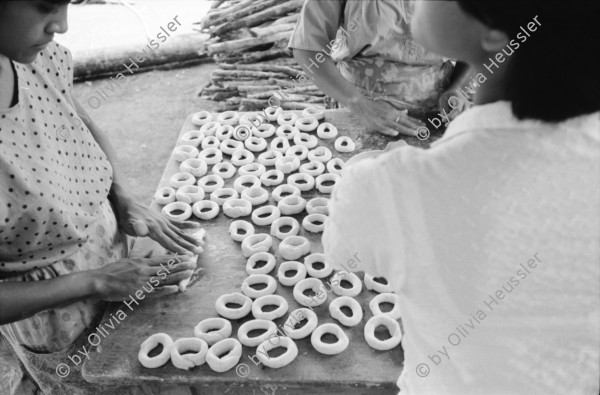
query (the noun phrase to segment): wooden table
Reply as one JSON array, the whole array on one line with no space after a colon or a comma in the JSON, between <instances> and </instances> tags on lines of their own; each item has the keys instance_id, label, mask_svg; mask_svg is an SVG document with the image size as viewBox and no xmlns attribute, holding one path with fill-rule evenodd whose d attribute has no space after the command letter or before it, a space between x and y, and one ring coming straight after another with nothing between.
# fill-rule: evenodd
<instances>
[{"instance_id":1,"label":"wooden table","mask_svg":"<svg viewBox=\"0 0 600 395\"><path fill-rule=\"evenodd\" d=\"M207 246L198 263L204 270L186 292L167 296L161 299L146 298L131 310L121 303L113 304L105 316L102 326L108 333L84 365L83 374L86 380L97 383L116 385L154 384L167 386L182 385L201 389L203 393L225 394L272 393L311 393L378 394L397 393L396 381L403 367L403 352L400 346L388 352L376 351L366 344L363 334L364 323L372 316L367 304L376 293L364 289L357 298L365 314L361 324L351 328L342 327L350 340L350 345L343 353L333 356L320 355L310 344L310 337L296 341L300 354L290 365L277 370L254 364L248 357L255 355L256 349L245 347L237 368L221 374L214 372L205 364L190 371L179 370L169 363L159 369L145 369L137 360L139 345L150 335L160 332L168 333L172 338L193 337L193 327L203 319L218 316L213 305L221 294L239 292L242 282L247 276L245 270L246 258L242 255L240 245L229 238L228 227L232 221L221 212L213 221L201 221L207 232ZM356 142L357 150L351 154L341 154L333 149L333 140L318 142L331 149L334 155L346 160L359 152L385 148L388 143L397 140L375 133L368 133L347 110L328 110L325 119L337 126L341 135L348 135ZM164 250L158 244L146 238L137 240L130 255L137 257ZM179 171L177 163L171 155L158 188L168 185L171 175ZM330 292L326 304L316 309L320 324L327 322L338 322L330 317L327 306L336 296ZM291 311L301 306L292 297L292 287L285 287L278 283L276 294L286 297ZM311 252L323 252L319 234L310 234L302 229L300 234L311 240ZM104 324L110 323L110 315L120 309L128 315L112 329ZM411 145L426 147L434 138L426 143L415 138L404 139ZM252 318L251 314L246 318L233 322L233 338L242 323ZM271 252L275 254L278 264L284 261L277 253L278 241L275 237ZM194 129L190 115L179 134ZM307 200L318 195L315 189L302 195ZM255 227L257 233L269 233L269 227ZM288 314L274 322L281 328ZM154 201L151 209L161 210ZM229 179L225 186L232 186L233 179ZM271 196L268 204L275 204ZM301 222L303 215L295 216ZM276 276L276 269L270 274Z\"/></svg>"}]
</instances>

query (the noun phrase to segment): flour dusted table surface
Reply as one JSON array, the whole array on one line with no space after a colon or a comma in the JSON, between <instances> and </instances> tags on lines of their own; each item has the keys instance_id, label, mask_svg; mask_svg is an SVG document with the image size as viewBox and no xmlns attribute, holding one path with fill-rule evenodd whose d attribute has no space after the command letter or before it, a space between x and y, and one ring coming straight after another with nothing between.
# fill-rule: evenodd
<instances>
[{"instance_id":1,"label":"flour dusted table surface","mask_svg":"<svg viewBox=\"0 0 600 395\"><path fill-rule=\"evenodd\" d=\"M240 244L230 238L228 228L232 220L221 212L218 217L210 221L191 220L200 221L207 232L207 246L198 263L203 269L197 281L193 282L186 292L167 296L161 299L144 298L138 305L131 304L133 311L122 303L114 303L105 316L101 326L108 334L86 362L83 371L84 378L91 382L116 385L154 384L167 387L181 385L200 389L201 393L222 394L286 393L395 394L398 390L395 384L403 365L403 352L400 346L390 351L376 351L365 342L363 332L364 324L372 315L367 304L377 294L364 288L356 298L363 308L364 316L360 324L351 328L344 327L330 316L327 306L337 296L329 292L326 304L315 308L320 324L328 322L338 323L350 339L350 345L343 353L333 356L326 356L317 352L310 343L310 337L296 341L299 350L298 357L289 365L280 369L272 369L254 363L249 357L254 357L257 348L244 347L238 366L224 373L215 373L205 364L190 371L176 369L170 362L157 369L143 368L137 358L140 344L150 335L160 332L168 333L173 339L193 336L193 327L203 319L218 316L215 310L215 301L222 294L240 292L241 283L247 276L245 269L247 259L242 255ZM333 146L334 140L319 140L319 146L328 146L334 155L346 161L359 152L381 149L394 140L376 133L368 133L347 110L327 110L325 120L337 126L340 135L350 136L356 144L356 151L349 154L338 153ZM160 253L163 249L152 240L137 239L130 256L137 257ZM280 329L291 311L301 306L294 300L292 293L293 287L285 287L278 282L277 294L285 297L289 304L289 313L274 321ZM169 178L179 170L179 165L171 155L158 188L169 186ZM301 229L300 234L311 241L311 253L322 252L321 234L312 234ZM270 275L275 276L277 268L284 259L277 253L278 239L274 238L272 253L276 256L278 265ZM233 329L232 337L237 337L237 330L242 323L252 318L251 314L242 319L232 321ZM409 144L426 147L431 141L423 142L415 138L404 138ZM177 140L184 132L195 129L189 115ZM120 309L128 316L119 322L109 315ZM322 195L316 189L301 194L306 200ZM270 233L269 227L255 226L256 233ZM235 177L226 181L225 187L231 187ZM152 208L159 211L162 207L153 201ZM305 213L294 216L301 223ZM267 204L276 204L271 196ZM275 187L265 187L270 193Z\"/></svg>"}]
</instances>

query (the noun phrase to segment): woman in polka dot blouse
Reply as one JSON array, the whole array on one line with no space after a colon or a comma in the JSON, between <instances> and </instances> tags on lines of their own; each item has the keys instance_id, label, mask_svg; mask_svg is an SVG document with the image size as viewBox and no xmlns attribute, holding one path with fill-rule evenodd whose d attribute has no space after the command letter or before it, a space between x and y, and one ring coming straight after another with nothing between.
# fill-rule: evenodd
<instances>
[{"instance_id":1,"label":"woman in polka dot blouse","mask_svg":"<svg viewBox=\"0 0 600 395\"><path fill-rule=\"evenodd\" d=\"M150 259L127 259L127 236L149 236L168 249L183 254L198 253L194 239L183 232L182 228L197 227L192 223L174 223L135 202L115 161L115 154L105 136L72 95L72 60L68 51L53 41L54 34L66 32L68 1L52 0L0 1L0 332L44 393L91 393L74 365L68 378L59 378L54 371L58 363L68 362L68 355L76 355L81 343L101 318L107 301L120 301L155 277L166 257ZM191 275L196 263L185 261L174 267L153 293L157 295L173 292L180 280Z\"/></svg>"}]
</instances>

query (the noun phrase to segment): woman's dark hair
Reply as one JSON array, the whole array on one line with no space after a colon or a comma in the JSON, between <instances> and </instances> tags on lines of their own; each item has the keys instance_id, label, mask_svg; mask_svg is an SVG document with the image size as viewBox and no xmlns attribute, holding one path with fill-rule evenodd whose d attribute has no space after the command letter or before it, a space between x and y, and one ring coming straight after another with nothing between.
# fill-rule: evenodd
<instances>
[{"instance_id":1,"label":"woman's dark hair","mask_svg":"<svg viewBox=\"0 0 600 395\"><path fill-rule=\"evenodd\" d=\"M505 32L521 46L510 56L511 61L498 67L508 67L507 93L515 115L518 119L532 118L550 122L557 122L581 115L600 111L600 69L597 62L600 57L600 24L597 20L600 14L600 0L575 0L570 2L551 0L520 0L516 1L484 0L457 0L461 8L488 26ZM536 16L541 25L535 32L529 32L530 36L525 43L517 40L517 36Z\"/></svg>"}]
</instances>

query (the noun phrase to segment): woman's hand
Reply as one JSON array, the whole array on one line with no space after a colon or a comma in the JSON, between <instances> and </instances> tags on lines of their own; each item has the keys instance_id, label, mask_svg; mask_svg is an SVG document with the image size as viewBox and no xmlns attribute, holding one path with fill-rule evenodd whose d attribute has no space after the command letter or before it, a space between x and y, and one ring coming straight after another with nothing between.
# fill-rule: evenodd
<instances>
[{"instance_id":1,"label":"woman's hand","mask_svg":"<svg viewBox=\"0 0 600 395\"><path fill-rule=\"evenodd\" d=\"M380 101L376 101L361 94L351 101L349 105L350 109L358 115L364 125L368 128L390 136L396 136L400 133L411 136L416 136L418 128L425 126L422 122L416 119L409 117L407 110L402 111L395 108L387 102Z\"/></svg>"},{"instance_id":2,"label":"woman's hand","mask_svg":"<svg viewBox=\"0 0 600 395\"><path fill-rule=\"evenodd\" d=\"M153 296L161 296L179 291L177 283L182 280L191 276L196 266L196 262L185 256L179 256L173 257L164 256L151 258L135 258L123 259L98 269L88 271L93 279L96 298L107 301L121 301L132 296L139 290Z\"/></svg>"},{"instance_id":3,"label":"woman's hand","mask_svg":"<svg viewBox=\"0 0 600 395\"><path fill-rule=\"evenodd\" d=\"M114 199L114 201L117 219L120 226L124 232L131 236L138 237L143 237L148 236L170 251L178 253L183 255L192 253L198 255L203 251L194 238L184 232L183 229L198 229L202 226L193 222L182 222L172 221L163 214L153 211L148 208L137 203L131 198L120 198Z\"/></svg>"},{"instance_id":4,"label":"woman's hand","mask_svg":"<svg viewBox=\"0 0 600 395\"><path fill-rule=\"evenodd\" d=\"M457 116L471 107L471 103L462 95L456 90L450 89L442 94L439 99L439 103L440 113L444 113L450 121L454 120Z\"/></svg>"}]
</instances>

